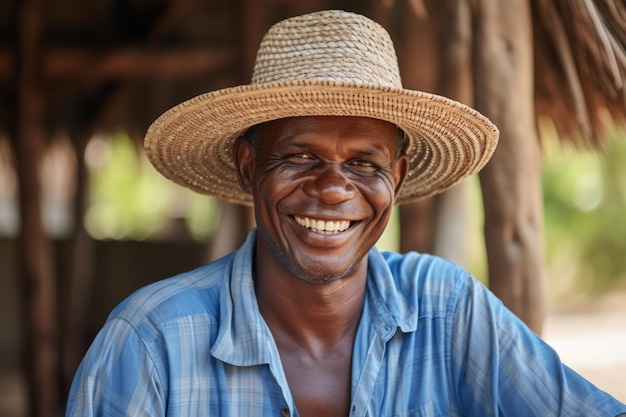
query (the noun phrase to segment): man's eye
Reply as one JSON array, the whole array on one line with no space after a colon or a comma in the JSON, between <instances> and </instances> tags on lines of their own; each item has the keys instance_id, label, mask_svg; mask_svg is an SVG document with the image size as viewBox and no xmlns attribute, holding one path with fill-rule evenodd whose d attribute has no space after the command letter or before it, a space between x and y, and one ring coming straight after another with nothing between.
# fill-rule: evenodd
<instances>
[{"instance_id":1,"label":"man's eye","mask_svg":"<svg viewBox=\"0 0 626 417\"><path fill-rule=\"evenodd\" d=\"M378 169L377 165L369 161L363 160L352 160L349 165L361 172L374 172Z\"/></svg>"},{"instance_id":2,"label":"man's eye","mask_svg":"<svg viewBox=\"0 0 626 417\"><path fill-rule=\"evenodd\" d=\"M314 159L311 155L304 153L300 153L298 154L293 154L288 156L287 159L289 163L296 164L305 164L310 162Z\"/></svg>"}]
</instances>

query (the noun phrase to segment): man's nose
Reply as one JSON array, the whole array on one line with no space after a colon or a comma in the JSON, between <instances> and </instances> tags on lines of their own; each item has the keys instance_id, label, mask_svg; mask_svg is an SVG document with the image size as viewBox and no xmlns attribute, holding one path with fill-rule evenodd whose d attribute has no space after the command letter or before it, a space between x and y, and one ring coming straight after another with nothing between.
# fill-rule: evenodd
<instances>
[{"instance_id":1,"label":"man's nose","mask_svg":"<svg viewBox=\"0 0 626 417\"><path fill-rule=\"evenodd\" d=\"M313 178L305 183L303 188L305 193L322 201L327 204L337 204L352 199L355 195L357 190L338 164L326 164L322 167L318 167Z\"/></svg>"}]
</instances>

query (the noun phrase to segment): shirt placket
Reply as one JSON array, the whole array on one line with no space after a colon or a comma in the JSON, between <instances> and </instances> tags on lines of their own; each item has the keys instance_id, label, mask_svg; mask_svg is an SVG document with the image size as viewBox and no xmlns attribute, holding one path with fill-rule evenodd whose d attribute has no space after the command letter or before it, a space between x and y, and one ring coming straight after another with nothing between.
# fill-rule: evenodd
<instances>
[{"instance_id":1,"label":"shirt placket","mask_svg":"<svg viewBox=\"0 0 626 417\"><path fill-rule=\"evenodd\" d=\"M386 311L377 307L372 295L368 294L362 317L362 323L368 330L357 335L356 344L365 343L369 340L369 345L356 383L353 387L352 400L350 415L352 417L356 417L377 416L377 411L370 408L373 406L372 397L377 379L384 362L387 346L387 342L394 336L396 329L396 325ZM359 362L357 357L352 359Z\"/></svg>"}]
</instances>

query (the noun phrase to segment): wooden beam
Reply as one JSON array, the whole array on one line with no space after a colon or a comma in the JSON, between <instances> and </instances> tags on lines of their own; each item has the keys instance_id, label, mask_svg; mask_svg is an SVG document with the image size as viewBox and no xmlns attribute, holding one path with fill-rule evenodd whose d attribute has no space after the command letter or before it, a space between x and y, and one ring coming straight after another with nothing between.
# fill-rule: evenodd
<instances>
[{"instance_id":1,"label":"wooden beam","mask_svg":"<svg viewBox=\"0 0 626 417\"><path fill-rule=\"evenodd\" d=\"M160 49L151 50L138 48L125 48L107 52L94 52L80 48L57 48L46 51L42 58L42 78L46 81L74 80L85 82L98 82L104 80L154 77L173 78L183 78L203 75L222 68L226 68L234 62L234 54L225 50L187 49L164 50ZM8 80L13 72L14 64L12 54L7 49L0 49L0 80Z\"/></svg>"}]
</instances>

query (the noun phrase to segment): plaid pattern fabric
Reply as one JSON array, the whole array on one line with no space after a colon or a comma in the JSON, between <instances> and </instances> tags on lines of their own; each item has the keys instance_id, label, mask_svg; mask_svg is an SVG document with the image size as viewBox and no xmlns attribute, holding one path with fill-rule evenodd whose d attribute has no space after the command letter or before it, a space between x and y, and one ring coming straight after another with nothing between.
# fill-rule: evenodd
<instances>
[{"instance_id":1,"label":"plaid pattern fabric","mask_svg":"<svg viewBox=\"0 0 626 417\"><path fill-rule=\"evenodd\" d=\"M352 368L352 416L613 416L626 411L626 406L595 387L561 363L555 352L528 329L485 288L461 269L439 258L426 255L381 253L374 249L369 253L369 274L365 305L355 343ZM80 366L71 389L66 416L152 416L186 417L199 416L264 416L297 415L277 350L270 332L258 311L251 273L255 236L253 231L244 246L238 251L214 263L182 275L155 283L136 292L115 309L93 343Z\"/></svg>"}]
</instances>

